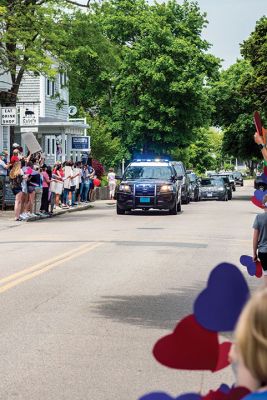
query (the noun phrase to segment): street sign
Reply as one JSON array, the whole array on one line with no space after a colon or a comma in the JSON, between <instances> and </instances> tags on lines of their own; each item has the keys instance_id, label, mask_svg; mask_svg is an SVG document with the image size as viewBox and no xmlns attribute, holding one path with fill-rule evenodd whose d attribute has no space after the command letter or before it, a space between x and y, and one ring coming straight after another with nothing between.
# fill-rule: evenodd
<instances>
[{"instance_id":1,"label":"street sign","mask_svg":"<svg viewBox=\"0 0 267 400\"><path fill-rule=\"evenodd\" d=\"M30 126L32 127L24 127L20 128L21 133L28 132L38 132L38 127Z\"/></svg>"},{"instance_id":2,"label":"street sign","mask_svg":"<svg viewBox=\"0 0 267 400\"><path fill-rule=\"evenodd\" d=\"M1 125L9 126L12 125L16 125L17 123L17 112L16 107L2 107L1 110Z\"/></svg>"},{"instance_id":3,"label":"street sign","mask_svg":"<svg viewBox=\"0 0 267 400\"><path fill-rule=\"evenodd\" d=\"M20 106L20 126L34 126L38 125L39 121L39 108L37 104L26 104L28 105L24 105Z\"/></svg>"},{"instance_id":4,"label":"street sign","mask_svg":"<svg viewBox=\"0 0 267 400\"><path fill-rule=\"evenodd\" d=\"M68 111L70 116L74 116L77 112L77 107L75 106L69 106L69 111Z\"/></svg>"},{"instance_id":5,"label":"street sign","mask_svg":"<svg viewBox=\"0 0 267 400\"><path fill-rule=\"evenodd\" d=\"M89 151L90 147L90 137L88 136L72 136L71 146L72 150L79 151Z\"/></svg>"}]
</instances>

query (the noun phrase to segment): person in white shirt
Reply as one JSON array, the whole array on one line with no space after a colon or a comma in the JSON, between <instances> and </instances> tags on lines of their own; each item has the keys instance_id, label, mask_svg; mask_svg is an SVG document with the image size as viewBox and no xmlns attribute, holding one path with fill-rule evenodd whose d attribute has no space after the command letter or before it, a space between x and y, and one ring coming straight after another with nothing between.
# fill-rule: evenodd
<instances>
[{"instance_id":1,"label":"person in white shirt","mask_svg":"<svg viewBox=\"0 0 267 400\"><path fill-rule=\"evenodd\" d=\"M110 198L112 200L114 199L116 184L116 180L114 170L113 168L109 168L109 172L107 176L108 178L108 182Z\"/></svg>"}]
</instances>

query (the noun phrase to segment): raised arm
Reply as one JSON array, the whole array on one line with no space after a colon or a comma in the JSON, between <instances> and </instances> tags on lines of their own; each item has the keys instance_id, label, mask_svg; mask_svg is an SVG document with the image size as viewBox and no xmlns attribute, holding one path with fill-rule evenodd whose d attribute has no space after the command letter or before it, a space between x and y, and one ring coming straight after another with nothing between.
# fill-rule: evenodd
<instances>
[{"instance_id":1,"label":"raised arm","mask_svg":"<svg viewBox=\"0 0 267 400\"><path fill-rule=\"evenodd\" d=\"M257 131L254 136L255 143L258 144L262 153L264 160L267 161L267 153L266 144L265 146L263 138ZM266 133L266 131L264 128L264 133Z\"/></svg>"}]
</instances>

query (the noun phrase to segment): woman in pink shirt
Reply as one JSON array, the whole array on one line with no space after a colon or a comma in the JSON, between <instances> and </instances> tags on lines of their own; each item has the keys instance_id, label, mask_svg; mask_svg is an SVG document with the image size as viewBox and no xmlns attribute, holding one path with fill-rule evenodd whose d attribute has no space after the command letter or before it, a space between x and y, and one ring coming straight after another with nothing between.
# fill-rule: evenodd
<instances>
[{"instance_id":1,"label":"woman in pink shirt","mask_svg":"<svg viewBox=\"0 0 267 400\"><path fill-rule=\"evenodd\" d=\"M41 206L41 210L39 211L43 212L48 213L49 205L49 188L51 180L47 172L47 166L44 164L42 167L42 174L43 180L42 184L43 188Z\"/></svg>"}]
</instances>

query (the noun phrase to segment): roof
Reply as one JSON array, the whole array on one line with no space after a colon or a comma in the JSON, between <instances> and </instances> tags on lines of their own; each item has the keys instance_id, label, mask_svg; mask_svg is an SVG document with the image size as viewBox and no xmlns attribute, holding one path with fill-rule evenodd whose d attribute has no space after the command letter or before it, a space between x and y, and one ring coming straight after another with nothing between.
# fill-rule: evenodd
<instances>
[{"instance_id":1,"label":"roof","mask_svg":"<svg viewBox=\"0 0 267 400\"><path fill-rule=\"evenodd\" d=\"M135 162L137 161L130 163L130 166L154 166L152 167L157 166L168 166L170 165L168 161L164 162L148 161L144 162L146 161Z\"/></svg>"},{"instance_id":2,"label":"roof","mask_svg":"<svg viewBox=\"0 0 267 400\"><path fill-rule=\"evenodd\" d=\"M44 126L51 127L74 127L86 129L90 126L82 121L77 121L77 119L74 121L67 121L59 119L48 117L39 117L39 126L46 127Z\"/></svg>"}]
</instances>

